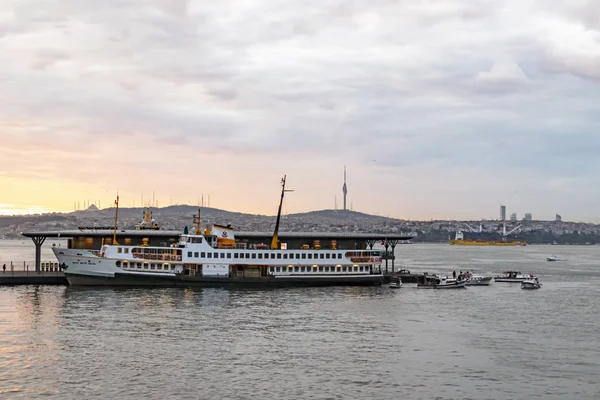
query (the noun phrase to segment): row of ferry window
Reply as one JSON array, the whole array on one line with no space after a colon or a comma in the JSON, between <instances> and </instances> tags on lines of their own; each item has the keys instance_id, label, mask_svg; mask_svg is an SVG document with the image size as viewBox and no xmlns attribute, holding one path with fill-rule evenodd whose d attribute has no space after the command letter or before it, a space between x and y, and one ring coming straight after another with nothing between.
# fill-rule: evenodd
<instances>
[{"instance_id":1,"label":"row of ferry window","mask_svg":"<svg viewBox=\"0 0 600 400\"><path fill-rule=\"evenodd\" d=\"M369 272L369 266L336 266L338 267L320 266L318 267L314 266L310 267L310 266L305 267L303 266L281 266L283 267L275 266L271 266L269 271L273 273L281 272L285 273L286 272L336 272Z\"/></svg>"},{"instance_id":2,"label":"row of ferry window","mask_svg":"<svg viewBox=\"0 0 600 400\"><path fill-rule=\"evenodd\" d=\"M131 263L125 262L122 263L123 268L149 269L154 270L175 270L175 265L164 264L164 268L163 269L163 264L151 263L152 264L143 263L145 264L132 262ZM118 261L116 263L118 267L120 267L122 262Z\"/></svg>"},{"instance_id":3,"label":"row of ferry window","mask_svg":"<svg viewBox=\"0 0 600 400\"><path fill-rule=\"evenodd\" d=\"M269 258L269 253L233 253L233 258L236 259L240 258L253 259L289 259L330 259L341 259L343 254L339 253L335 254L319 252L321 253L299 253L289 254L289 258L287 253L282 254L280 253L271 253ZM190 258L195 257L208 258L219 258L219 253L215 252L213 257L213 253L209 252L208 253L202 252L193 252L189 251L187 255ZM232 253L220 253L220 258L232 258Z\"/></svg>"}]
</instances>

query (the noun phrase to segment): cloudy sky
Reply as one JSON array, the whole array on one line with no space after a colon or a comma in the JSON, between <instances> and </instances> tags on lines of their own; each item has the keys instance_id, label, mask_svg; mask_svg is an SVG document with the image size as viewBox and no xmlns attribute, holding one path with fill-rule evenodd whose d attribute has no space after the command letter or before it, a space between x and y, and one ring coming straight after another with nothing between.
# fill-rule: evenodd
<instances>
[{"instance_id":1,"label":"cloudy sky","mask_svg":"<svg viewBox=\"0 0 600 400\"><path fill-rule=\"evenodd\" d=\"M286 212L333 208L335 196L340 207L343 166L348 168L348 198L354 210L402 218L497 218L500 204L506 204L509 212L531 212L535 218L548 219L560 212L564 219L600 222L600 10L600 2L589 0L369 0L219 0L3 0L0 4L0 204L3 213L27 210L72 210L76 201L100 201L103 208L113 201L118 189L123 206L139 205L155 195L160 207L172 203L196 204L202 192L214 207L244 212L275 214L282 175L287 174L289 187L295 190L286 197Z\"/></svg>"}]
</instances>

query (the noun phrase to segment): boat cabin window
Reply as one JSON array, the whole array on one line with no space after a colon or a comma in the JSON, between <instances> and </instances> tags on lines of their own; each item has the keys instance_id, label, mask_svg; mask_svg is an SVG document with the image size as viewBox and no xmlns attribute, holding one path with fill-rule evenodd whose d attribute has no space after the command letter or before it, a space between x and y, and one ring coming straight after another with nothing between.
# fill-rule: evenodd
<instances>
[{"instance_id":1,"label":"boat cabin window","mask_svg":"<svg viewBox=\"0 0 600 400\"><path fill-rule=\"evenodd\" d=\"M278 253L277 255L277 259L281 259L282 258L281 255L282 257L281 253ZM290 266L290 270L291 272L291 268Z\"/></svg>"},{"instance_id":2,"label":"boat cabin window","mask_svg":"<svg viewBox=\"0 0 600 400\"><path fill-rule=\"evenodd\" d=\"M324 259L325 254L323 253L320 254L320 259Z\"/></svg>"},{"instance_id":3,"label":"boat cabin window","mask_svg":"<svg viewBox=\"0 0 600 400\"><path fill-rule=\"evenodd\" d=\"M122 253L122 248L120 247L117 248L117 253Z\"/></svg>"},{"instance_id":4,"label":"boat cabin window","mask_svg":"<svg viewBox=\"0 0 600 400\"><path fill-rule=\"evenodd\" d=\"M190 240L191 238L191 243L202 243L202 237L191 237Z\"/></svg>"},{"instance_id":5,"label":"boat cabin window","mask_svg":"<svg viewBox=\"0 0 600 400\"><path fill-rule=\"evenodd\" d=\"M295 256L296 259L300 259L300 254L298 253L296 253Z\"/></svg>"},{"instance_id":6,"label":"boat cabin window","mask_svg":"<svg viewBox=\"0 0 600 400\"><path fill-rule=\"evenodd\" d=\"M208 252L206 258L212 258L212 253Z\"/></svg>"},{"instance_id":7,"label":"boat cabin window","mask_svg":"<svg viewBox=\"0 0 600 400\"><path fill-rule=\"evenodd\" d=\"M301 257L302 259L306 259L306 254L304 253L302 253Z\"/></svg>"},{"instance_id":8,"label":"boat cabin window","mask_svg":"<svg viewBox=\"0 0 600 400\"><path fill-rule=\"evenodd\" d=\"M294 267L294 271L296 272L300 272L300 270L299 266L295 266L297 267Z\"/></svg>"},{"instance_id":9,"label":"boat cabin window","mask_svg":"<svg viewBox=\"0 0 600 400\"><path fill-rule=\"evenodd\" d=\"M324 270L323 266L320 266L319 268L319 272L323 272Z\"/></svg>"},{"instance_id":10,"label":"boat cabin window","mask_svg":"<svg viewBox=\"0 0 600 400\"><path fill-rule=\"evenodd\" d=\"M300 273L301 272L305 272L305 267L301 267Z\"/></svg>"},{"instance_id":11,"label":"boat cabin window","mask_svg":"<svg viewBox=\"0 0 600 400\"><path fill-rule=\"evenodd\" d=\"M232 258L237 259L238 257L238 253L234 253L234 257Z\"/></svg>"},{"instance_id":12,"label":"boat cabin window","mask_svg":"<svg viewBox=\"0 0 600 400\"><path fill-rule=\"evenodd\" d=\"M283 258L286 259L288 258L288 254L283 254Z\"/></svg>"},{"instance_id":13,"label":"boat cabin window","mask_svg":"<svg viewBox=\"0 0 600 400\"><path fill-rule=\"evenodd\" d=\"M275 258L275 254L273 253L272 253L270 258L273 259Z\"/></svg>"},{"instance_id":14,"label":"boat cabin window","mask_svg":"<svg viewBox=\"0 0 600 400\"><path fill-rule=\"evenodd\" d=\"M204 258L205 258L205 252L201 252L201 257Z\"/></svg>"},{"instance_id":15,"label":"boat cabin window","mask_svg":"<svg viewBox=\"0 0 600 400\"><path fill-rule=\"evenodd\" d=\"M263 254L261 253L259 253L258 256L259 259L262 259L263 258Z\"/></svg>"},{"instance_id":16,"label":"boat cabin window","mask_svg":"<svg viewBox=\"0 0 600 400\"><path fill-rule=\"evenodd\" d=\"M330 259L330 253L327 253L326 255L326 259Z\"/></svg>"},{"instance_id":17,"label":"boat cabin window","mask_svg":"<svg viewBox=\"0 0 600 400\"><path fill-rule=\"evenodd\" d=\"M254 253L252 253L252 259L256 259L256 254Z\"/></svg>"},{"instance_id":18,"label":"boat cabin window","mask_svg":"<svg viewBox=\"0 0 600 400\"><path fill-rule=\"evenodd\" d=\"M116 264L117 267L120 267L121 265L121 261L117 261Z\"/></svg>"},{"instance_id":19,"label":"boat cabin window","mask_svg":"<svg viewBox=\"0 0 600 400\"><path fill-rule=\"evenodd\" d=\"M312 254L309 253L308 255L308 259L312 259Z\"/></svg>"},{"instance_id":20,"label":"boat cabin window","mask_svg":"<svg viewBox=\"0 0 600 400\"><path fill-rule=\"evenodd\" d=\"M221 253L221 258L225 258L225 253Z\"/></svg>"},{"instance_id":21,"label":"boat cabin window","mask_svg":"<svg viewBox=\"0 0 600 400\"><path fill-rule=\"evenodd\" d=\"M124 248L124 253L128 254L129 252L129 248Z\"/></svg>"},{"instance_id":22,"label":"boat cabin window","mask_svg":"<svg viewBox=\"0 0 600 400\"><path fill-rule=\"evenodd\" d=\"M232 258L231 253L227 253L227 258L230 259Z\"/></svg>"},{"instance_id":23,"label":"boat cabin window","mask_svg":"<svg viewBox=\"0 0 600 400\"><path fill-rule=\"evenodd\" d=\"M192 252L188 252L187 255L190 259L192 256Z\"/></svg>"},{"instance_id":24,"label":"boat cabin window","mask_svg":"<svg viewBox=\"0 0 600 400\"><path fill-rule=\"evenodd\" d=\"M338 255L337 253L337 258L340 259L342 258L342 254L340 252Z\"/></svg>"},{"instance_id":25,"label":"boat cabin window","mask_svg":"<svg viewBox=\"0 0 600 400\"><path fill-rule=\"evenodd\" d=\"M264 253L264 258L267 259L269 258L269 254L268 253Z\"/></svg>"},{"instance_id":26,"label":"boat cabin window","mask_svg":"<svg viewBox=\"0 0 600 400\"><path fill-rule=\"evenodd\" d=\"M194 252L194 257L197 258L199 257L199 252Z\"/></svg>"}]
</instances>

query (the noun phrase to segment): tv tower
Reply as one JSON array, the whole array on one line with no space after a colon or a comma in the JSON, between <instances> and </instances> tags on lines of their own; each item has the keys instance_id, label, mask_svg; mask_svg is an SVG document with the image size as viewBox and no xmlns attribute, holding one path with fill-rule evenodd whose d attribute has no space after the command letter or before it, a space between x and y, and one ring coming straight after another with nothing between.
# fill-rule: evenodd
<instances>
[{"instance_id":1,"label":"tv tower","mask_svg":"<svg viewBox=\"0 0 600 400\"><path fill-rule=\"evenodd\" d=\"M346 201L347 197L347 193L346 176L346 166L344 166L344 183L342 188L343 194L343 204L344 210L347 210L347 205L346 207L347 202Z\"/></svg>"}]
</instances>

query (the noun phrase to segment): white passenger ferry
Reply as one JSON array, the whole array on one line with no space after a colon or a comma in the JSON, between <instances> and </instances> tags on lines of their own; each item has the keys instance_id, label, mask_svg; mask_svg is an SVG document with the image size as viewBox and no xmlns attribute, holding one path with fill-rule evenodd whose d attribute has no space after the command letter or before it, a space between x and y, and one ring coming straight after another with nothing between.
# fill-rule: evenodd
<instances>
[{"instance_id":1,"label":"white passenger ferry","mask_svg":"<svg viewBox=\"0 0 600 400\"><path fill-rule=\"evenodd\" d=\"M182 234L178 242L168 246L118 245L116 238L116 228L113 244L103 245L99 251L53 247L54 252L64 270L65 275L70 285L122 285L145 286L319 286L342 285L377 285L383 283L381 251L376 250L321 248L316 240L311 249L307 244L299 249L287 249L279 243L277 234L281 212L281 202L271 245L249 245L236 241L234 231L229 227L214 224L202 234L200 227L200 209L196 221L198 225L194 234ZM285 190L285 178L283 179L282 197Z\"/></svg>"}]
</instances>

